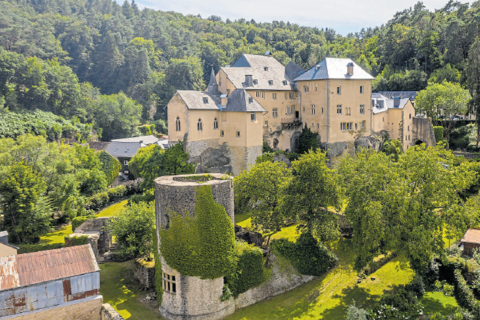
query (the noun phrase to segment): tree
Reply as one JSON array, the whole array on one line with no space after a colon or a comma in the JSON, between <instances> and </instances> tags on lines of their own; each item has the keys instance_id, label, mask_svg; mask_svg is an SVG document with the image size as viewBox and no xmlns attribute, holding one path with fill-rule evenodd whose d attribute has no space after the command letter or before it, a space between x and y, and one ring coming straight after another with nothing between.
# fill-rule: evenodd
<instances>
[{"instance_id":1,"label":"tree","mask_svg":"<svg viewBox=\"0 0 480 320\"><path fill-rule=\"evenodd\" d=\"M322 241L327 241L333 239L339 235L339 231L337 219L335 213L328 209L332 206L337 208L340 204L340 191L338 181L338 177L333 169L327 167L325 152L318 151L310 151L300 156L300 158L292 163L293 176L286 182L283 191L284 195L281 200L281 208L285 216L296 221L305 221L305 226L306 231L311 233Z\"/></svg>"},{"instance_id":2,"label":"tree","mask_svg":"<svg viewBox=\"0 0 480 320\"><path fill-rule=\"evenodd\" d=\"M275 163L267 161L254 165L250 170L241 172L235 179L235 202L239 212L252 214L252 225L255 230L260 229L265 233L277 231L281 231L281 226L284 222L285 218L284 212L280 211L280 200L282 196L282 186L287 180L291 173L284 162L277 162Z\"/></svg>"},{"instance_id":3,"label":"tree","mask_svg":"<svg viewBox=\"0 0 480 320\"><path fill-rule=\"evenodd\" d=\"M440 84L436 83L429 85L426 89L419 92L416 99L416 105L418 112L427 114L435 124L439 122L440 116L450 119L457 115L464 114L468 111L467 107L471 97L468 91L464 89L457 83L452 83L444 81L444 82ZM448 126L444 133L448 140L452 127L452 121L449 121Z\"/></svg>"},{"instance_id":4,"label":"tree","mask_svg":"<svg viewBox=\"0 0 480 320\"><path fill-rule=\"evenodd\" d=\"M477 138L476 145L478 146L480 138L480 38L477 37L471 47L470 47L467 65L467 82L472 98L469 104L469 110L476 116L477 132Z\"/></svg>"},{"instance_id":5,"label":"tree","mask_svg":"<svg viewBox=\"0 0 480 320\"><path fill-rule=\"evenodd\" d=\"M310 150L316 151L314 150L318 149L317 137L318 139L318 133L316 133L312 132L305 124L305 127L303 128L299 138L298 153L303 154L301 153L306 153Z\"/></svg>"},{"instance_id":6,"label":"tree","mask_svg":"<svg viewBox=\"0 0 480 320\"><path fill-rule=\"evenodd\" d=\"M354 232L353 245L356 256L355 267L360 270L380 254L393 251L408 258L413 269L421 272L434 257L445 255L443 234L454 235L462 234L472 219L461 205L460 192L470 186L476 178L467 162L456 167L454 154L441 147L427 147L423 145L408 149L405 153L400 154L397 162L390 161L386 154L364 149L354 157L347 157L341 161L338 169L347 202L344 213Z\"/></svg>"},{"instance_id":7,"label":"tree","mask_svg":"<svg viewBox=\"0 0 480 320\"><path fill-rule=\"evenodd\" d=\"M46 185L42 177L29 166L22 162L15 163L6 170L6 174L0 181L0 206L3 212L4 220L3 224L9 233L10 241L17 243L35 243L40 240L40 236L46 233L50 228L50 218L52 213L48 199L44 195Z\"/></svg>"},{"instance_id":8,"label":"tree","mask_svg":"<svg viewBox=\"0 0 480 320\"><path fill-rule=\"evenodd\" d=\"M109 226L118 244L118 249L125 254L134 257L150 258L150 253L152 253L154 244L153 241L153 231L155 223L155 207L153 202L151 203L141 202L137 204L134 203L124 208L119 215L113 218Z\"/></svg>"}]
</instances>

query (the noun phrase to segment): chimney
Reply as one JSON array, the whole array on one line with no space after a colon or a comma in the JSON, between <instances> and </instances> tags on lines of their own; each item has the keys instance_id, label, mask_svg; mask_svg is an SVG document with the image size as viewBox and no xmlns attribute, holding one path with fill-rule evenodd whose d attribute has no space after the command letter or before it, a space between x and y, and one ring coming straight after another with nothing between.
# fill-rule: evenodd
<instances>
[{"instance_id":1,"label":"chimney","mask_svg":"<svg viewBox=\"0 0 480 320\"><path fill-rule=\"evenodd\" d=\"M351 76L354 74L354 65L351 61L347 66L347 73L350 77Z\"/></svg>"},{"instance_id":2,"label":"chimney","mask_svg":"<svg viewBox=\"0 0 480 320\"><path fill-rule=\"evenodd\" d=\"M253 86L253 76L251 75L245 75L245 85L246 87L250 87Z\"/></svg>"},{"instance_id":3,"label":"chimney","mask_svg":"<svg viewBox=\"0 0 480 320\"><path fill-rule=\"evenodd\" d=\"M222 108L225 108L227 104L228 100L228 98L226 94L223 94L220 96L221 100L221 104Z\"/></svg>"},{"instance_id":4,"label":"chimney","mask_svg":"<svg viewBox=\"0 0 480 320\"><path fill-rule=\"evenodd\" d=\"M400 98L396 97L395 99L394 97L394 107L397 108L400 106Z\"/></svg>"}]
</instances>

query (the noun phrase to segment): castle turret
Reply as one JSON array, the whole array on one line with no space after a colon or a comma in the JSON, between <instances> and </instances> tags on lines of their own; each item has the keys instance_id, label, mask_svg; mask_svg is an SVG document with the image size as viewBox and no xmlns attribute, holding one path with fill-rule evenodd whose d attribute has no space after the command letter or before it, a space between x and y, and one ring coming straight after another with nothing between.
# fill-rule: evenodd
<instances>
[{"instance_id":1,"label":"castle turret","mask_svg":"<svg viewBox=\"0 0 480 320\"><path fill-rule=\"evenodd\" d=\"M215 95L220 95L220 93L218 89L218 85L216 79L213 67L212 66L210 80L209 82L207 91Z\"/></svg>"}]
</instances>

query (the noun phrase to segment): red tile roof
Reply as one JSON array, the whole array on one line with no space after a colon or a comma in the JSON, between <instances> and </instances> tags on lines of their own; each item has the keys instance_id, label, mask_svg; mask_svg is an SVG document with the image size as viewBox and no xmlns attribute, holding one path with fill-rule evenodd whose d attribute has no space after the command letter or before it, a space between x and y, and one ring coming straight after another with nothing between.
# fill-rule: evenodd
<instances>
[{"instance_id":1,"label":"red tile roof","mask_svg":"<svg viewBox=\"0 0 480 320\"><path fill-rule=\"evenodd\" d=\"M471 243L480 244L480 229L475 229L471 228L467 230L462 239L461 242Z\"/></svg>"},{"instance_id":2,"label":"red tile roof","mask_svg":"<svg viewBox=\"0 0 480 320\"><path fill-rule=\"evenodd\" d=\"M17 255L8 257L0 258L0 290L33 284L43 282L94 272L99 270L95 257L90 245L83 245L64 248Z\"/></svg>"}]
</instances>

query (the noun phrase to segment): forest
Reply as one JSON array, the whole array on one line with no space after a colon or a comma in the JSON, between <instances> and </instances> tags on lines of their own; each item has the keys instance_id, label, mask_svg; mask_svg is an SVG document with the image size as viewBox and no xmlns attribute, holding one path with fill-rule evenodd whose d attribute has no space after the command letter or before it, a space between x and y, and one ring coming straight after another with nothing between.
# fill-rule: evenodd
<instances>
[{"instance_id":1,"label":"forest","mask_svg":"<svg viewBox=\"0 0 480 320\"><path fill-rule=\"evenodd\" d=\"M0 109L3 113L30 113L39 110L74 121L92 125L92 134L80 134L107 140L138 134L138 126L143 123L156 123L157 130L166 128L166 105L175 91L180 89L203 90L211 68L215 70L234 62L244 53L261 54L268 50L283 64L293 61L305 68L310 68L326 57L347 57L353 59L374 76L374 90L422 90L430 83L440 83L445 80L469 87L468 57L480 56L480 45L473 46L478 35L480 22L480 1L470 4L450 0L444 7L431 12L419 1L414 7L398 12L384 25L343 36L333 30L308 27L281 21L262 23L246 19L233 21L216 16L203 17L148 9L140 10L134 0L120 5L111 0L0 0Z\"/></svg>"}]
</instances>

